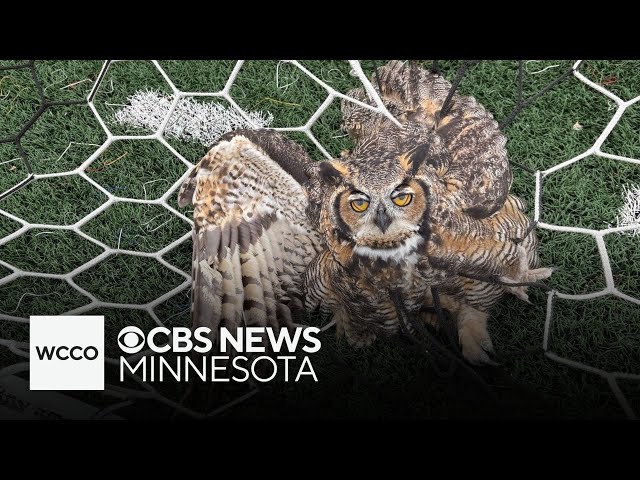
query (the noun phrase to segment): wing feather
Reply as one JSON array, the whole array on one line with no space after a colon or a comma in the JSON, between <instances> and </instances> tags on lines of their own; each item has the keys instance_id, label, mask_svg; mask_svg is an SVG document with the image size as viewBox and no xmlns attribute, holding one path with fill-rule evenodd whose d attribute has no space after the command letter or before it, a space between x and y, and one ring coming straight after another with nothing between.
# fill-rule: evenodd
<instances>
[{"instance_id":1,"label":"wing feather","mask_svg":"<svg viewBox=\"0 0 640 480\"><path fill-rule=\"evenodd\" d=\"M219 326L233 328L241 325L278 327L292 324L294 311L302 304L302 277L307 265L320 250L320 236L306 219L307 197L304 181L304 171L312 161L301 147L276 132L262 130L258 131L236 131L224 136L193 169L183 184L178 197L180 206L194 204L192 287L192 325L211 327L215 335Z\"/></svg>"},{"instance_id":2,"label":"wing feather","mask_svg":"<svg viewBox=\"0 0 640 480\"><path fill-rule=\"evenodd\" d=\"M443 222L431 222L431 234L426 249L426 253L430 266L460 275L460 280L464 286L466 299L472 306L486 311L497 302L504 291L509 291L526 300L526 286L508 287L495 281L510 283L523 283L536 281L548 277L551 273L550 269L538 268L539 260L536 250L538 242L534 229L529 229L530 219L522 212L523 202L513 195L509 195L503 207L491 216L480 219L474 218L463 213L449 213ZM492 281L483 281L478 278L486 278Z\"/></svg>"}]
</instances>

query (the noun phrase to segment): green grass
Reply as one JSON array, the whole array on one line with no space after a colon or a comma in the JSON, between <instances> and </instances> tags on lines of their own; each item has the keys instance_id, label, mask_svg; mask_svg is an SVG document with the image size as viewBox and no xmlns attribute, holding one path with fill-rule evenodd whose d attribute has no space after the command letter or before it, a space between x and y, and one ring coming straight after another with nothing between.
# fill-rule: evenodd
<instances>
[{"instance_id":1,"label":"green grass","mask_svg":"<svg viewBox=\"0 0 640 480\"><path fill-rule=\"evenodd\" d=\"M563 293L572 294L583 294L602 290L605 286L605 280L601 261L595 240L592 236L581 234L544 230L540 230L539 235L540 243L539 252L545 263L557 269L548 282L550 286Z\"/></svg>"},{"instance_id":2,"label":"green grass","mask_svg":"<svg viewBox=\"0 0 640 480\"><path fill-rule=\"evenodd\" d=\"M0 247L0 258L7 258L12 255L12 265L26 271L60 274L68 273L100 254L103 249L71 231L59 230L50 231L41 229L33 229ZM42 237L47 236L45 241Z\"/></svg>"},{"instance_id":3,"label":"green grass","mask_svg":"<svg viewBox=\"0 0 640 480\"><path fill-rule=\"evenodd\" d=\"M87 169L87 174L111 193L117 196L147 200L157 199L186 172L187 167L160 143L154 140L123 140L112 143ZM128 168L122 168L119 162L124 162Z\"/></svg>"},{"instance_id":4,"label":"green grass","mask_svg":"<svg viewBox=\"0 0 640 480\"><path fill-rule=\"evenodd\" d=\"M6 216L0 215L0 236L4 237L16 231L20 228L20 223L19 223L8 218Z\"/></svg>"},{"instance_id":5,"label":"green grass","mask_svg":"<svg viewBox=\"0 0 640 480\"><path fill-rule=\"evenodd\" d=\"M638 70L640 66L640 62L636 60L612 61L609 60L603 61L588 60L583 63L580 69L585 76L596 83L603 84L610 91L619 97L623 100L629 100L640 95L640 71Z\"/></svg>"},{"instance_id":6,"label":"green grass","mask_svg":"<svg viewBox=\"0 0 640 480\"><path fill-rule=\"evenodd\" d=\"M55 106L47 109L38 119L22 138L22 144L31 162L34 173L41 174L62 172L75 169L87 159L106 139L106 135L88 106ZM71 142L76 143L66 150Z\"/></svg>"},{"instance_id":7,"label":"green grass","mask_svg":"<svg viewBox=\"0 0 640 480\"><path fill-rule=\"evenodd\" d=\"M0 99L0 118L9 119L0 123L0 138L14 136L18 134L22 127L33 115L39 107L40 101L36 86L30 73L28 70L9 70L0 72Z\"/></svg>"},{"instance_id":8,"label":"green grass","mask_svg":"<svg viewBox=\"0 0 640 480\"><path fill-rule=\"evenodd\" d=\"M9 275L10 273L11 275L11 270L8 269L2 266L0 266L0 279Z\"/></svg>"},{"instance_id":9,"label":"green grass","mask_svg":"<svg viewBox=\"0 0 640 480\"><path fill-rule=\"evenodd\" d=\"M291 84L288 88L277 88L276 77L277 62L248 61L243 66L230 92L235 101L246 110L268 110L275 116L271 127L294 127L303 126L326 98L327 94L325 90L291 64L281 64L279 70L279 80L277 84L281 87Z\"/></svg>"},{"instance_id":10,"label":"green grass","mask_svg":"<svg viewBox=\"0 0 640 480\"><path fill-rule=\"evenodd\" d=\"M101 241L111 247L143 252L156 252L191 230L190 226L160 205L136 204L120 202L113 205L82 227L82 231ZM162 235L158 235L159 230L163 231Z\"/></svg>"},{"instance_id":11,"label":"green grass","mask_svg":"<svg viewBox=\"0 0 640 480\"><path fill-rule=\"evenodd\" d=\"M551 348L561 355L606 370L633 373L637 366L637 346L640 339L640 306L615 298L580 301L558 299L554 306L553 327L551 333Z\"/></svg>"},{"instance_id":12,"label":"green grass","mask_svg":"<svg viewBox=\"0 0 640 480\"><path fill-rule=\"evenodd\" d=\"M605 152L635 158L640 157L640 109L636 103L628 108L603 145L601 149Z\"/></svg>"},{"instance_id":13,"label":"green grass","mask_svg":"<svg viewBox=\"0 0 640 480\"><path fill-rule=\"evenodd\" d=\"M613 272L613 277L617 288L630 295L635 296L640 292L640 280L630 265L634 266L640 264L640 250L638 247L639 237L637 236L610 234L605 237L605 242Z\"/></svg>"},{"instance_id":14,"label":"green grass","mask_svg":"<svg viewBox=\"0 0 640 480\"><path fill-rule=\"evenodd\" d=\"M542 221L560 225L590 228L598 230L608 228L612 222L615 227L615 218L622 201L621 186L625 184L640 184L640 165L617 161L599 157L591 156L551 174L544 179L542 197L543 206L542 211Z\"/></svg>"},{"instance_id":15,"label":"green grass","mask_svg":"<svg viewBox=\"0 0 640 480\"><path fill-rule=\"evenodd\" d=\"M4 192L27 177L28 173L26 166L22 160L14 144L0 144L0 193Z\"/></svg>"},{"instance_id":16,"label":"green grass","mask_svg":"<svg viewBox=\"0 0 640 480\"><path fill-rule=\"evenodd\" d=\"M27 318L31 315L59 315L65 312L89 303L89 300L74 289L66 282L62 280L31 277L22 277L4 285L0 286L0 313Z\"/></svg>"},{"instance_id":17,"label":"green grass","mask_svg":"<svg viewBox=\"0 0 640 480\"><path fill-rule=\"evenodd\" d=\"M189 272L191 269L191 258L193 246L192 240L190 238L185 241L165 254L163 258L171 264L184 271Z\"/></svg>"},{"instance_id":18,"label":"green grass","mask_svg":"<svg viewBox=\"0 0 640 480\"><path fill-rule=\"evenodd\" d=\"M103 301L119 303L146 304L184 282L184 278L169 270L154 259L120 254L115 254L90 269L83 272L74 278L75 282L81 287L87 290ZM122 288L126 286L135 286L135 288Z\"/></svg>"},{"instance_id":19,"label":"green grass","mask_svg":"<svg viewBox=\"0 0 640 480\"><path fill-rule=\"evenodd\" d=\"M33 181L15 193L2 201L2 209L31 223L68 225L72 225L90 213L107 200L106 196L80 177L74 175L70 176L44 178Z\"/></svg>"},{"instance_id":20,"label":"green grass","mask_svg":"<svg viewBox=\"0 0 640 480\"><path fill-rule=\"evenodd\" d=\"M215 92L223 89L229 76L235 65L236 61L219 61L215 62L198 60L178 61L169 60L159 62L176 87L182 91L197 92Z\"/></svg>"},{"instance_id":21,"label":"green grass","mask_svg":"<svg viewBox=\"0 0 640 480\"><path fill-rule=\"evenodd\" d=\"M68 101L85 99L89 92L100 71L103 61L69 60L36 61L36 70L44 91L46 98L52 101Z\"/></svg>"},{"instance_id":22,"label":"green grass","mask_svg":"<svg viewBox=\"0 0 640 480\"><path fill-rule=\"evenodd\" d=\"M489 416L587 418L624 418L623 413L603 378L558 364L541 354L547 295L539 290L530 291L531 306L509 297L491 313L490 327L502 369L477 369L502 402L500 408L488 401L476 384L458 373L453 381L437 377L428 356L399 341L382 341L356 352L329 331L322 335L323 348L311 359L321 382L266 384L260 394L226 413L231 417L327 416L369 418L465 418ZM615 112L615 103L571 77L528 107L506 131L510 159L531 169L547 169L585 151L594 143ZM557 354L607 370L640 373L640 307L609 296L587 301L556 300L549 345ZM640 183L640 166L591 156L544 178L542 221L561 225L600 229L615 223L623 183ZM246 61L229 93L246 110L266 110L274 114L274 128L303 126L326 98L326 92L291 65L268 61ZM185 166L157 141L116 141L89 166L86 173L114 196L156 200L186 172ZM35 173L55 173L74 169L88 158L106 136L86 105L49 108L20 140ZM104 301L145 304L181 284L185 280L153 259L114 254L73 279L80 286ZM162 207L118 202L82 227L82 231L110 246L141 252L156 252L189 231L189 226ZM0 202L0 208L31 223L72 225L103 203L107 198L80 177L40 179ZM562 293L577 294L599 291L606 285L595 240L587 235L539 230L541 261L558 269L548 283ZM0 247L0 259L18 268L34 272L67 273L100 253L101 249L71 232L34 229ZM170 95L170 87L149 61L113 63L96 96L94 105L113 134L143 135L151 132L117 125L112 116L138 89L155 89ZM0 286L0 313L24 317L33 314L59 314L89 303L65 281L25 277ZM485 62L473 67L462 81L459 92L475 96L500 121L509 115L517 100L517 61ZM0 139L17 134L38 108L40 99L29 71L0 71ZM35 64L48 100L75 100L85 98L99 72L102 62L76 61L42 61ZM183 91L214 92L223 88L235 62L160 61L174 84ZM638 237L613 234L605 237L616 287L633 297L640 297ZM626 100L640 94L639 62L586 61L581 68L582 73ZM629 108L602 147L608 153L640 158L640 106ZM340 129L340 103L335 99L311 130L331 156L353 145ZM326 83L344 94L359 84L345 61L302 61L304 66ZM573 65L570 61L528 62L523 84L527 98ZM28 174L14 143L0 144L0 192L8 190ZM137 324L147 331L155 325L147 312L112 309L91 311L107 316L107 339L114 339L121 326ZM154 313L169 326L189 325L189 290L184 290L155 308ZM531 174L514 166L512 192L524 198L531 216L535 182ZM191 270L191 240L164 254L164 260L185 271ZM167 139L181 155L194 164L207 152L204 146ZM0 337L27 341L26 325L0 321ZM619 386L636 409L640 408L640 382L625 379ZM324 157L306 135L294 131L286 135L303 145L316 160ZM149 402L140 402L135 415L165 415L167 411ZM0 214L0 239L21 226ZM451 81L461 61L441 61L442 73ZM161 390L175 400L183 394L178 385L163 384ZM0 367L21 359L2 347ZM227 389L219 401L229 400L247 386ZM386 60L361 62L367 75ZM174 193L167 202L189 217L192 207L178 208ZM94 145L75 145L62 155L71 141ZM107 354L116 354L114 343L108 343ZM0 266L0 280L11 271Z\"/></svg>"}]
</instances>

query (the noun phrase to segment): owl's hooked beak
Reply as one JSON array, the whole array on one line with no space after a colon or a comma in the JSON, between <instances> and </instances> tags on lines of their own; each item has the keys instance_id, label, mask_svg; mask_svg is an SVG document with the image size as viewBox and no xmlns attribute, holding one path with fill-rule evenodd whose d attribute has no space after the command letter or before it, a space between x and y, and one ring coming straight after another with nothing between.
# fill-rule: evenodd
<instances>
[{"instance_id":1,"label":"owl's hooked beak","mask_svg":"<svg viewBox=\"0 0 640 480\"><path fill-rule=\"evenodd\" d=\"M391 217L388 214L386 210L383 205L379 205L376 211L374 222L377 227L384 233L385 233L392 221Z\"/></svg>"}]
</instances>

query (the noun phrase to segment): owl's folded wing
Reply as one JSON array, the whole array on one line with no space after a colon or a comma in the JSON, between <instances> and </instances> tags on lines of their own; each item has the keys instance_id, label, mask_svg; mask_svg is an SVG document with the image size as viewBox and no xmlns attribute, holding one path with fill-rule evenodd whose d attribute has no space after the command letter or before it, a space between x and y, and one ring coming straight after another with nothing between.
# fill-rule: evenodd
<instances>
[{"instance_id":1,"label":"owl's folded wing","mask_svg":"<svg viewBox=\"0 0 640 480\"><path fill-rule=\"evenodd\" d=\"M342 100L343 124L345 129L361 146L373 143L376 149L383 145L390 145L400 149L409 140L414 146L423 145L427 160L423 165L438 165L446 179L457 182L464 192L461 206L466 213L476 218L484 218L497 212L505 202L512 180L506 148L506 139L493 115L472 97L454 93L448 107L444 107L450 94L454 91L451 84L443 77L407 63L391 61L378 69L378 75L373 75L371 79L374 89L379 91L387 109L404 125L404 132L398 130L384 117L349 101ZM350 96L365 103L374 103L360 87L349 92ZM377 140L371 142L363 140L373 137ZM442 116L443 106L447 111Z\"/></svg>"},{"instance_id":2,"label":"owl's folded wing","mask_svg":"<svg viewBox=\"0 0 640 480\"><path fill-rule=\"evenodd\" d=\"M297 308L301 308L301 286L304 270L319 249L319 236L306 220L307 195L304 186L304 168L312 161L301 147L276 132L265 130L245 130L228 133L214 146L192 171L180 190L178 203L182 206L192 203L194 207L192 286L192 327L207 326L216 334L218 327L290 325Z\"/></svg>"},{"instance_id":3,"label":"owl's folded wing","mask_svg":"<svg viewBox=\"0 0 640 480\"><path fill-rule=\"evenodd\" d=\"M536 250L537 238L528 217L522 212L523 204L516 196L509 195L503 207L491 216L481 219L477 219L462 213L450 213L440 220L431 222L432 228L426 252L430 263L434 268L445 269L461 276L490 280L504 284L530 283L546 278L551 274L551 270L546 268L537 268L539 261ZM505 289L526 300L526 287L518 286Z\"/></svg>"}]
</instances>

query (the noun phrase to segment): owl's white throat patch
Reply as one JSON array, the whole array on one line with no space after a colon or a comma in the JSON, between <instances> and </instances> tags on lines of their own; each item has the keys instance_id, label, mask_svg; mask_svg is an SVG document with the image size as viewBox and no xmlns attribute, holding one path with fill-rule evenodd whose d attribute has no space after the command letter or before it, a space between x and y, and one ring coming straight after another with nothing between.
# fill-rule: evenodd
<instances>
[{"instance_id":1,"label":"owl's white throat patch","mask_svg":"<svg viewBox=\"0 0 640 480\"><path fill-rule=\"evenodd\" d=\"M366 246L357 245L354 249L354 254L372 259L391 260L397 260L395 261L405 260L412 254L423 241L423 237L419 235L413 235L396 247L390 248L373 248Z\"/></svg>"}]
</instances>

